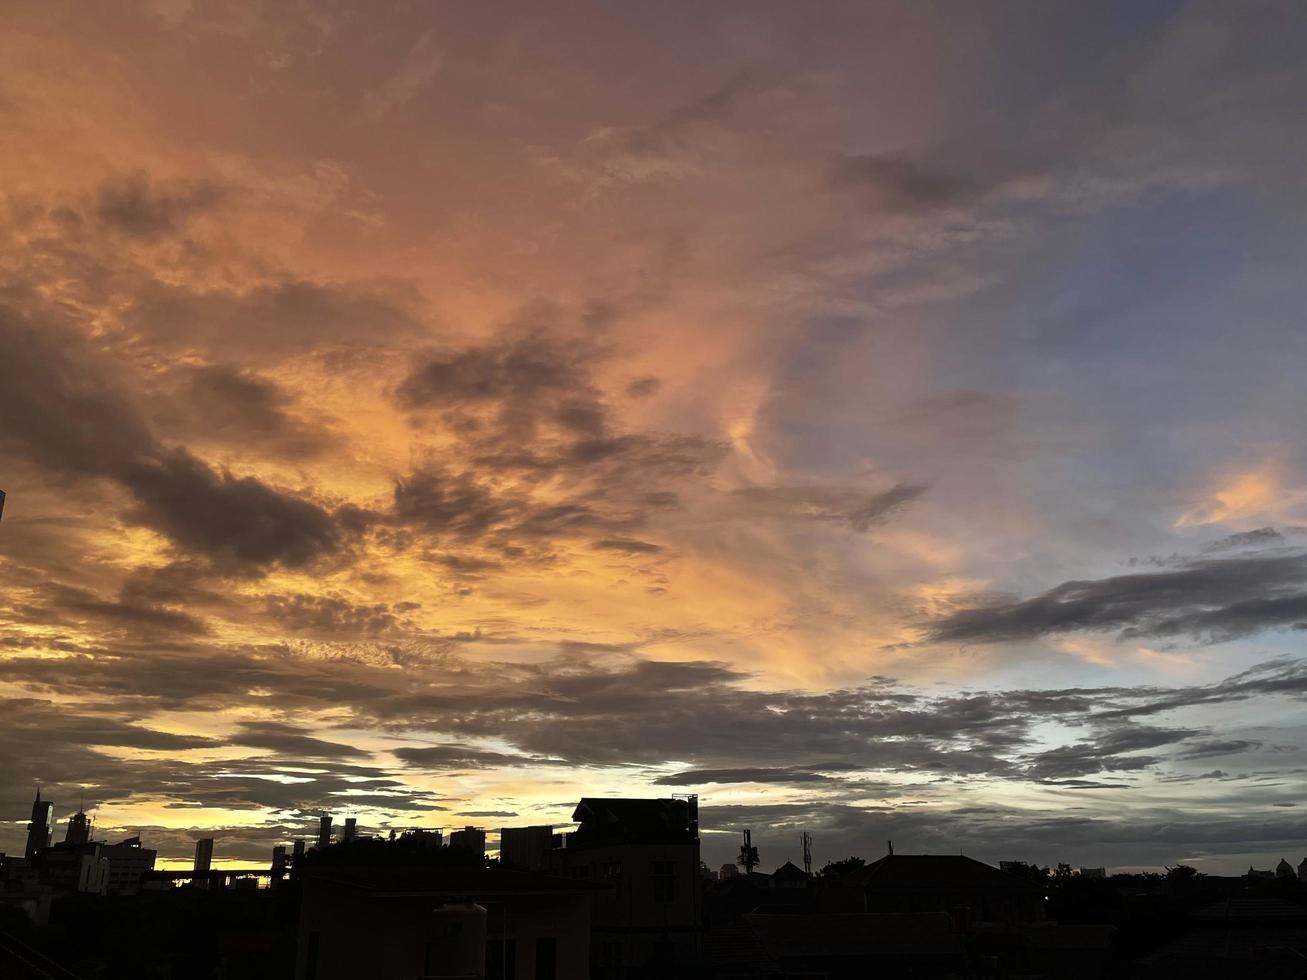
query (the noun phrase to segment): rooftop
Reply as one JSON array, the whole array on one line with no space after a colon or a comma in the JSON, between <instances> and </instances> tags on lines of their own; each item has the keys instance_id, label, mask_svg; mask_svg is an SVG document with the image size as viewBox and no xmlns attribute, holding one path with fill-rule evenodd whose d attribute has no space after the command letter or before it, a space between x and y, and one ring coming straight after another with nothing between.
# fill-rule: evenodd
<instances>
[{"instance_id":1,"label":"rooftop","mask_svg":"<svg viewBox=\"0 0 1307 980\"><path fill-rule=\"evenodd\" d=\"M593 883L532 872L495 868L439 867L406 868L402 867L343 867L310 868L303 874L306 880L366 891L379 898L428 896L432 897L475 896L498 894L550 894L589 893L608 890L610 886L603 883Z\"/></svg>"},{"instance_id":2,"label":"rooftop","mask_svg":"<svg viewBox=\"0 0 1307 980\"><path fill-rule=\"evenodd\" d=\"M690 827L688 802L680 799L582 798L573 813L573 820L579 824L578 830L569 836L569 844L626 842L631 843L688 843L697 839Z\"/></svg>"},{"instance_id":3,"label":"rooftop","mask_svg":"<svg viewBox=\"0 0 1307 980\"><path fill-rule=\"evenodd\" d=\"M824 957L930 955L949 956L957 953L958 946L951 917L941 913L916 914L836 913L832 914L793 915L748 914L744 918L757 936L764 950L773 957Z\"/></svg>"},{"instance_id":4,"label":"rooftop","mask_svg":"<svg viewBox=\"0 0 1307 980\"><path fill-rule=\"evenodd\" d=\"M920 891L945 889L999 891L1018 893L1043 894L1040 886L963 855L895 855L886 856L847 876L847 880L858 883L870 890Z\"/></svg>"}]
</instances>

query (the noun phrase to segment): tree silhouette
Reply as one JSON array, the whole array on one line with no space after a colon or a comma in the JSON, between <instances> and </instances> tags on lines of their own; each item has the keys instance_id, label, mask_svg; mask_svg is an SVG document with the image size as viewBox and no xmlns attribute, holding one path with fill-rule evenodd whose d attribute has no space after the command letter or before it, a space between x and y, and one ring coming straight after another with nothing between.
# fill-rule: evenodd
<instances>
[{"instance_id":1,"label":"tree silhouette","mask_svg":"<svg viewBox=\"0 0 1307 980\"><path fill-rule=\"evenodd\" d=\"M819 875L823 877L838 877L851 872L859 870L867 865L865 860L855 856L851 856L842 860L829 862L820 869Z\"/></svg>"},{"instance_id":2,"label":"tree silhouette","mask_svg":"<svg viewBox=\"0 0 1307 980\"><path fill-rule=\"evenodd\" d=\"M742 844L740 848L739 856L736 863L745 869L746 874L752 874L754 869L759 863L759 852L757 847L752 845Z\"/></svg>"}]
</instances>

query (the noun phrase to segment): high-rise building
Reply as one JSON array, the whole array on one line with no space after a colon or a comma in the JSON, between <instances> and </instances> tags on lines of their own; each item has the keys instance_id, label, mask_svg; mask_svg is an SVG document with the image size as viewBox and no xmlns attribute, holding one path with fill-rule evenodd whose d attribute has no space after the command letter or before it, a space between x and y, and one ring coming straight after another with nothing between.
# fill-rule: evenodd
<instances>
[{"instance_id":1,"label":"high-rise building","mask_svg":"<svg viewBox=\"0 0 1307 980\"><path fill-rule=\"evenodd\" d=\"M545 866L545 855L551 850L553 839L553 826L531 826L515 828L502 828L500 832L500 848L499 855L502 863L526 870L537 870Z\"/></svg>"},{"instance_id":2,"label":"high-rise building","mask_svg":"<svg viewBox=\"0 0 1307 980\"><path fill-rule=\"evenodd\" d=\"M357 833L357 819L353 817L346 818L341 839L343 843L349 843L355 840Z\"/></svg>"},{"instance_id":3,"label":"high-rise building","mask_svg":"<svg viewBox=\"0 0 1307 980\"><path fill-rule=\"evenodd\" d=\"M203 838L196 841L193 871L196 875L206 874L211 870L214 842L214 838Z\"/></svg>"},{"instance_id":4,"label":"high-rise building","mask_svg":"<svg viewBox=\"0 0 1307 980\"><path fill-rule=\"evenodd\" d=\"M293 842L292 857L292 866L297 867L302 867L306 844L303 839L297 839Z\"/></svg>"},{"instance_id":5,"label":"high-rise building","mask_svg":"<svg viewBox=\"0 0 1307 980\"><path fill-rule=\"evenodd\" d=\"M89 819L83 810L79 809L77 813L69 818L65 838L65 843L76 844L83 844L89 842L91 833L91 827Z\"/></svg>"},{"instance_id":6,"label":"high-rise building","mask_svg":"<svg viewBox=\"0 0 1307 980\"><path fill-rule=\"evenodd\" d=\"M156 857L155 849L144 848L139 837L133 837L116 844L101 846L101 854L109 860L110 864L108 890L110 894L136 894L139 890L142 877L145 873L153 869Z\"/></svg>"},{"instance_id":7,"label":"high-rise building","mask_svg":"<svg viewBox=\"0 0 1307 980\"><path fill-rule=\"evenodd\" d=\"M481 856L485 856L486 846L486 834L483 829L472 826L468 826L461 830L453 831L449 837L449 847L454 848L461 848L473 851Z\"/></svg>"},{"instance_id":8,"label":"high-rise building","mask_svg":"<svg viewBox=\"0 0 1307 980\"><path fill-rule=\"evenodd\" d=\"M318 840L316 845L320 849L325 849L331 844L332 820L332 816L324 814L320 819Z\"/></svg>"},{"instance_id":9,"label":"high-rise building","mask_svg":"<svg viewBox=\"0 0 1307 980\"><path fill-rule=\"evenodd\" d=\"M39 786L32 807L26 845L25 856L30 861L41 851L50 846L51 840L51 826L53 822L53 803L46 801L42 801Z\"/></svg>"},{"instance_id":10,"label":"high-rise building","mask_svg":"<svg viewBox=\"0 0 1307 980\"><path fill-rule=\"evenodd\" d=\"M282 872L286 869L287 863L287 848L283 845L276 845L273 850L271 869L274 874Z\"/></svg>"}]
</instances>

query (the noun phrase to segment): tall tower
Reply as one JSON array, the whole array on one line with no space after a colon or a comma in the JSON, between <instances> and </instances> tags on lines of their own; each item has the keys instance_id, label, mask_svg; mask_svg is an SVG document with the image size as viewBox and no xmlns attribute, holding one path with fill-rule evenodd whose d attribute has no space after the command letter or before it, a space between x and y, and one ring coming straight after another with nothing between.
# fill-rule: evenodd
<instances>
[{"instance_id":1,"label":"tall tower","mask_svg":"<svg viewBox=\"0 0 1307 980\"><path fill-rule=\"evenodd\" d=\"M32 808L25 851L25 856L29 861L51 844L51 826L53 822L53 803L41 800L39 785Z\"/></svg>"},{"instance_id":2,"label":"tall tower","mask_svg":"<svg viewBox=\"0 0 1307 980\"><path fill-rule=\"evenodd\" d=\"M64 842L72 844L84 844L90 840L90 822L84 810L79 808L78 812L69 819Z\"/></svg>"},{"instance_id":3,"label":"tall tower","mask_svg":"<svg viewBox=\"0 0 1307 980\"><path fill-rule=\"evenodd\" d=\"M214 838L203 838L196 841L193 871L195 875L207 874L211 868L214 845Z\"/></svg>"},{"instance_id":4,"label":"tall tower","mask_svg":"<svg viewBox=\"0 0 1307 980\"><path fill-rule=\"evenodd\" d=\"M332 822L332 817L329 815L324 815L320 817L319 833L317 847L320 849L325 849L331 844Z\"/></svg>"}]
</instances>

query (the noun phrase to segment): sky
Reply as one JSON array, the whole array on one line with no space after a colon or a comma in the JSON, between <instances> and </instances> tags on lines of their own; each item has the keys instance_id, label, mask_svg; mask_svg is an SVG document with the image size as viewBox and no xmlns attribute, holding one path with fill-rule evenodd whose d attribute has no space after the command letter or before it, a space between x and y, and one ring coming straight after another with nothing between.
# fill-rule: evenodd
<instances>
[{"instance_id":1,"label":"sky","mask_svg":"<svg viewBox=\"0 0 1307 980\"><path fill-rule=\"evenodd\" d=\"M565 824L580 796L699 794L708 864L731 861L748 826L767 869L799 856L801 831L813 833L815 861L913 851L1126 869L1186 863L1216 874L1307 856L1307 427L1307 179L1307 8L1295 2L732 2L369 3L298 0L14 1L0 37L0 537L0 850L20 850L37 781L62 825L82 800L107 839L138 833L174 866L214 835L216 864L259 864L330 812L366 829Z\"/></svg>"}]
</instances>

